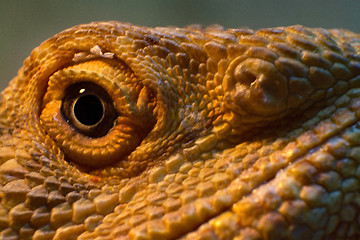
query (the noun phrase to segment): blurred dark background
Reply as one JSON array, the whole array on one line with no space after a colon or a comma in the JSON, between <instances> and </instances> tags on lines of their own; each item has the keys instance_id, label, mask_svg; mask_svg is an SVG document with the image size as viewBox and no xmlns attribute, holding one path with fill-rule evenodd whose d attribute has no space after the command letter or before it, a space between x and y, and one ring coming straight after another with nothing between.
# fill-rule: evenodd
<instances>
[{"instance_id":1,"label":"blurred dark background","mask_svg":"<svg viewBox=\"0 0 360 240\"><path fill-rule=\"evenodd\" d=\"M15 76L18 69L34 47L38 46L41 42L62 30L78 24L94 21L117 20L150 27L174 25L181 27L188 24L197 23L206 26L212 24L220 24L228 28L247 27L258 29L259 28L300 24L312 27L337 28L346 28L360 33L359 15L360 11L360 1L348 0L301 0L296 1L282 0L188 0L177 1L165 0L133 0L129 1L113 0L64 0L60 1L48 0L35 0L29 1L14 0L0 2L0 90L4 89L10 79Z\"/></svg>"}]
</instances>

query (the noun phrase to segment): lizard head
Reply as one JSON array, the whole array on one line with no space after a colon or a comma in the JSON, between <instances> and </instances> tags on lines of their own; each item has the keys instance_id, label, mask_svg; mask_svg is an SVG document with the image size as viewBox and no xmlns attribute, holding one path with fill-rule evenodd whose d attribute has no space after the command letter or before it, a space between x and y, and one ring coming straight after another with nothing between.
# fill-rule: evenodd
<instances>
[{"instance_id":1,"label":"lizard head","mask_svg":"<svg viewBox=\"0 0 360 240\"><path fill-rule=\"evenodd\" d=\"M117 22L102 22L77 26L61 32L35 48L7 89L3 92L0 107L0 236L24 239L72 239L173 239L179 237L189 238L298 239L304 236L340 236L345 226L352 230L355 217L347 216L338 219L341 211L358 211L358 199L351 201L351 196L358 196L359 174L353 169L358 168L360 131L357 126L360 109L359 77L360 69L358 36L352 33L311 29L299 26L254 31L243 29L222 29L215 27L204 30L195 26L184 28L145 28Z\"/></svg>"}]
</instances>

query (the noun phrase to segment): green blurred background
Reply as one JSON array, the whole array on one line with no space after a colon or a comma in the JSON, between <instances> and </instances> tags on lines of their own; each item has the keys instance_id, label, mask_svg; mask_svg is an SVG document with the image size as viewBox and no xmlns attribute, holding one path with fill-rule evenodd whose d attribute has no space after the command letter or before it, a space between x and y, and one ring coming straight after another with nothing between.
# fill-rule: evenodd
<instances>
[{"instance_id":1,"label":"green blurred background","mask_svg":"<svg viewBox=\"0 0 360 240\"><path fill-rule=\"evenodd\" d=\"M228 0L184 0L180 1L162 0L151 1L147 0L118 1L112 0L64 0L60 1L50 0L0 0L0 90L4 89L10 79L16 75L17 69L21 66L24 59L30 54L31 50L43 41L58 32L74 25L95 21L115 20L129 22L139 25L152 26L164 26L171 25L182 26L194 23L198 23L206 26L212 24L220 24L229 28L243 27L258 28L300 24L312 27L339 28L346 28L360 33L359 15L360 11L360 0L300 0L296 1L282 0L248 0L244 1Z\"/></svg>"}]
</instances>

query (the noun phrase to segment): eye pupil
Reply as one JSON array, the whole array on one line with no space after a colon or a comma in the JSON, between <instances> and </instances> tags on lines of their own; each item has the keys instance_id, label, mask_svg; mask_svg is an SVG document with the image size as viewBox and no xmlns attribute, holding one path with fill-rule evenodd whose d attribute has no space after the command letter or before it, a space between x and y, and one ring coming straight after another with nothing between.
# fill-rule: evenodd
<instances>
[{"instance_id":1,"label":"eye pupil","mask_svg":"<svg viewBox=\"0 0 360 240\"><path fill-rule=\"evenodd\" d=\"M77 120L81 123L85 125L90 126L98 123L102 118L104 114L103 104L102 103L98 97L94 95L85 95L78 98L74 105L74 114Z\"/></svg>"},{"instance_id":2,"label":"eye pupil","mask_svg":"<svg viewBox=\"0 0 360 240\"><path fill-rule=\"evenodd\" d=\"M76 83L68 87L65 91L64 97L62 100L61 111L68 124L75 130L86 136L94 138L105 136L113 126L119 114L114 107L112 98L104 88L94 83L85 81Z\"/></svg>"}]
</instances>

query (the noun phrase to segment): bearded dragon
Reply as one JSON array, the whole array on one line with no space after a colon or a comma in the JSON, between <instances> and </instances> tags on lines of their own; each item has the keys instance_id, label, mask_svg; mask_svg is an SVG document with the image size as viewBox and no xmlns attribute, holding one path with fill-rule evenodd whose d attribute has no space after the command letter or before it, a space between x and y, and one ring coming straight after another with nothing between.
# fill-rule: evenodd
<instances>
[{"instance_id":1,"label":"bearded dragon","mask_svg":"<svg viewBox=\"0 0 360 240\"><path fill-rule=\"evenodd\" d=\"M271 28L254 31L249 29L224 29L216 25L204 29L196 25L183 28L169 27L148 28L117 22L98 22L73 27L53 36L34 49L10 84L1 94L0 111L0 239L273 239L359 239L360 235L360 76L360 35L344 30L313 29L301 26Z\"/></svg>"}]
</instances>

